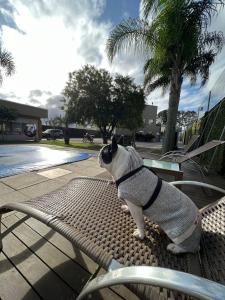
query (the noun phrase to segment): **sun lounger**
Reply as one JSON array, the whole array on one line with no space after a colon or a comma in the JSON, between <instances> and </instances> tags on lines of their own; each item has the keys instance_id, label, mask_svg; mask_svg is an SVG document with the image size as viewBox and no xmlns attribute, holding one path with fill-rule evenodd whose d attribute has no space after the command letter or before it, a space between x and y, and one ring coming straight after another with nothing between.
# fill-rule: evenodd
<instances>
[{"instance_id":1,"label":"sun lounger","mask_svg":"<svg viewBox=\"0 0 225 300\"><path fill-rule=\"evenodd\" d=\"M213 140L199 147L192 151L185 154L179 153L173 153L172 155L168 155L164 156L157 160L153 159L144 158L144 165L151 168L152 170L174 176L176 180L182 179L182 175L181 166L183 162L189 161L195 164L201 171L202 173L201 167L193 158L215 148L216 147L221 145L225 143L225 141L215 140Z\"/></svg>"},{"instance_id":2,"label":"sun lounger","mask_svg":"<svg viewBox=\"0 0 225 300\"><path fill-rule=\"evenodd\" d=\"M142 241L137 240L132 234L135 226L132 218L129 214L125 214L121 209L122 202L117 197L117 191L114 184L108 184L108 180L93 178L81 177L73 180L65 186L55 191L40 197L24 202L7 204L0 207L0 215L13 210L22 212L41 221L56 231L60 233L69 240L78 248L107 270L114 270L122 266L151 266L165 268L197 275L214 281L221 284L225 284L225 256L224 252L225 246L225 224L224 220L225 214L225 198L223 198L212 206L202 211L204 232L202 241L202 245L200 254L188 254L177 256L173 255L165 249L169 241L168 237L160 231L157 225L153 224L149 219L146 219L146 238ZM128 284L128 287L142 299L158 299L162 300L175 299L181 299L180 292L173 291L167 286L164 288L148 286L141 284ZM225 194L225 190L219 189L219 190ZM0 239L0 249L1 247L1 237Z\"/></svg>"},{"instance_id":3,"label":"sun lounger","mask_svg":"<svg viewBox=\"0 0 225 300\"><path fill-rule=\"evenodd\" d=\"M186 161L191 160L195 157L204 153L216 147L225 143L225 141L215 140L213 140L197 148L190 152L184 153L186 154L179 153L175 153L171 156L171 160L180 164ZM166 159L164 158L166 157L170 157L170 155L167 155L160 158L160 160Z\"/></svg>"},{"instance_id":4,"label":"sun lounger","mask_svg":"<svg viewBox=\"0 0 225 300\"><path fill-rule=\"evenodd\" d=\"M190 151L190 150L194 145L199 138L200 135L193 135L190 139L188 143L181 149L170 151L166 153L165 152L162 156L162 158L165 157L169 156L172 157L175 153L175 155L178 154L183 154L183 155Z\"/></svg>"}]
</instances>

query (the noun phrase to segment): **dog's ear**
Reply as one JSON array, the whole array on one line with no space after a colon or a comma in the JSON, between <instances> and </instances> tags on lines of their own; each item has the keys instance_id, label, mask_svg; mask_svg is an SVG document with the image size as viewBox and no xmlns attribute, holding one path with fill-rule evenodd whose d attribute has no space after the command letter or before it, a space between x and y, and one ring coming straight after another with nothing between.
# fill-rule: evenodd
<instances>
[{"instance_id":1,"label":"dog's ear","mask_svg":"<svg viewBox=\"0 0 225 300\"><path fill-rule=\"evenodd\" d=\"M114 135L112 139L112 154L116 153L116 152L118 148L117 141L115 135Z\"/></svg>"}]
</instances>

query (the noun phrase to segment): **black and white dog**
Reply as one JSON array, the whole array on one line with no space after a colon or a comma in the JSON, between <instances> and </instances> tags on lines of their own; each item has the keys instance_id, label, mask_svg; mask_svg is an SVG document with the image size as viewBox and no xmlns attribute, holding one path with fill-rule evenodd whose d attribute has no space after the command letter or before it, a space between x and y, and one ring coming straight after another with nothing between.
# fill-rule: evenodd
<instances>
[{"instance_id":1,"label":"black and white dog","mask_svg":"<svg viewBox=\"0 0 225 300\"><path fill-rule=\"evenodd\" d=\"M113 179L117 185L118 191L118 197L124 200L127 205L123 205L122 210L130 212L138 228L134 232L134 236L144 240L144 221L143 214L148 217L162 229L172 241L167 247L168 250L175 254L189 252L193 253L199 250L200 246L201 228L201 220L198 208L187 196L178 189L166 182L162 180L146 167L143 167L143 160L134 148L129 146L125 147L118 145L115 138L113 136L112 144L104 146L100 151L99 156L99 162L100 166L106 169L112 175Z\"/></svg>"}]
</instances>

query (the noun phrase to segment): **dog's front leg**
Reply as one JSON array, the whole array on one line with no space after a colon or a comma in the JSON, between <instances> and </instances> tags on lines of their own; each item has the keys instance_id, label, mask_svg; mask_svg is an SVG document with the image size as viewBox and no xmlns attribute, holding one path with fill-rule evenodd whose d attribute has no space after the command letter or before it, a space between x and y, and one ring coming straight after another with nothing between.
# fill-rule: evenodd
<instances>
[{"instance_id":1,"label":"dog's front leg","mask_svg":"<svg viewBox=\"0 0 225 300\"><path fill-rule=\"evenodd\" d=\"M115 184L115 181L113 177L112 178L111 180L108 180L108 185Z\"/></svg>"},{"instance_id":2,"label":"dog's front leg","mask_svg":"<svg viewBox=\"0 0 225 300\"><path fill-rule=\"evenodd\" d=\"M129 201L125 200L127 205L134 220L137 226L137 228L134 232L133 234L136 238L143 239L144 239L145 234L144 231L144 219L142 209L143 208L134 204Z\"/></svg>"}]
</instances>

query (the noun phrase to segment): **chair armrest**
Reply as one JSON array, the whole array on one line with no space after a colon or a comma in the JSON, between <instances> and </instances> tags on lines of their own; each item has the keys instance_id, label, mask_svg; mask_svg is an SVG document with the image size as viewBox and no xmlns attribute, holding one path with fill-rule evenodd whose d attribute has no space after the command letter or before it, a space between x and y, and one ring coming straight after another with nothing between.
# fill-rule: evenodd
<instances>
[{"instance_id":1,"label":"chair armrest","mask_svg":"<svg viewBox=\"0 0 225 300\"><path fill-rule=\"evenodd\" d=\"M178 150L176 150L165 152L167 153L162 154L162 158L163 157L175 154L180 154L184 155L185 153L186 152L182 149Z\"/></svg>"},{"instance_id":2,"label":"chair armrest","mask_svg":"<svg viewBox=\"0 0 225 300\"><path fill-rule=\"evenodd\" d=\"M165 156L165 154L159 159L162 160L165 158L169 158L173 159L171 158L181 157L185 156L185 153L179 152L173 152L175 153L167 154Z\"/></svg>"},{"instance_id":3,"label":"chair armrest","mask_svg":"<svg viewBox=\"0 0 225 300\"><path fill-rule=\"evenodd\" d=\"M204 183L195 181L174 181L169 183L176 186L177 185L193 185L201 187L209 188L210 189L215 190L224 194L225 194L225 190L221 188L217 187L216 186Z\"/></svg>"},{"instance_id":4,"label":"chair armrest","mask_svg":"<svg viewBox=\"0 0 225 300\"><path fill-rule=\"evenodd\" d=\"M166 288L173 290L175 290L194 297L205 300L213 299L216 300L220 300L224 299L225 291L225 286L209 280L196 276L186 273L169 269L156 267L142 266L134 266L130 267L120 268L119 269L109 272L106 274L98 277L87 283L78 297L77 300L81 300L90 293L103 288L121 284L148 284L154 286Z\"/></svg>"}]
</instances>

